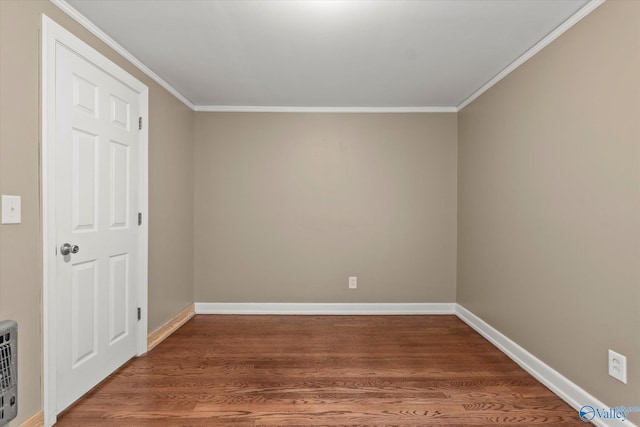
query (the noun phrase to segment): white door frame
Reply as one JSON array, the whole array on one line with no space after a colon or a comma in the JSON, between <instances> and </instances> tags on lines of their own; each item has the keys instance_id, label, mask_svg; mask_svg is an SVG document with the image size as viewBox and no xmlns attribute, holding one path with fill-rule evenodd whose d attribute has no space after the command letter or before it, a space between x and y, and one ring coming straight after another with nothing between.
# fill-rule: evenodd
<instances>
[{"instance_id":1,"label":"white door frame","mask_svg":"<svg viewBox=\"0 0 640 427\"><path fill-rule=\"evenodd\" d=\"M141 308L143 314L136 331L137 356L147 352L148 288L148 87L52 20L43 14L41 32L41 127L41 170L43 258L43 293L42 297L44 358L43 365L44 420L47 427L56 423L56 295L55 291L56 269L55 185L56 181L55 158L55 80L56 46L63 45L134 90L139 95L140 114L143 119L142 129L139 133L138 193L139 209L143 216L143 221L139 229L139 256L137 292L137 306Z\"/></svg>"}]
</instances>

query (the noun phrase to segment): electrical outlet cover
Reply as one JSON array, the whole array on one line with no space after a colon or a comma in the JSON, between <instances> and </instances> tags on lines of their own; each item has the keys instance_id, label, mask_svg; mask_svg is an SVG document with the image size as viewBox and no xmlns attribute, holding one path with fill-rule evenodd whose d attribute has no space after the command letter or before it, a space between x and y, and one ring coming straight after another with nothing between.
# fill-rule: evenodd
<instances>
[{"instance_id":1,"label":"electrical outlet cover","mask_svg":"<svg viewBox=\"0 0 640 427\"><path fill-rule=\"evenodd\" d=\"M610 350L608 352L608 371L610 376L620 381L625 384L627 384L627 372L626 357L614 351Z\"/></svg>"}]
</instances>

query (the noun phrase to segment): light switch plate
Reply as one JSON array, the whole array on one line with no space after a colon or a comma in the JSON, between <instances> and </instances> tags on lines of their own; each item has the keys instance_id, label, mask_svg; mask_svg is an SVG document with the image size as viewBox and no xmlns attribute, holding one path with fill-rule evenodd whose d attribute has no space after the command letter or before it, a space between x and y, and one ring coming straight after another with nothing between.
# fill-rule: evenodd
<instances>
[{"instance_id":1,"label":"light switch plate","mask_svg":"<svg viewBox=\"0 0 640 427\"><path fill-rule=\"evenodd\" d=\"M2 195L2 224L17 224L21 223L21 197L12 195Z\"/></svg>"}]
</instances>

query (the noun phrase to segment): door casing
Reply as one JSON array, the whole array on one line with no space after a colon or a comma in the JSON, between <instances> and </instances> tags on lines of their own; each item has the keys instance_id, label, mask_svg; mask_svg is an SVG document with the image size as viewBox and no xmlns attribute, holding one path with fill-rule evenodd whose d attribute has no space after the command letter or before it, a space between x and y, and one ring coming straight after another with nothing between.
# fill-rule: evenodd
<instances>
[{"instance_id":1,"label":"door casing","mask_svg":"<svg viewBox=\"0 0 640 427\"><path fill-rule=\"evenodd\" d=\"M55 166L55 77L56 45L63 45L85 59L122 82L138 93L140 110L142 119L142 128L139 133L138 182L139 211L142 215L143 221L139 228L138 241L139 256L137 290L138 307L142 309L142 316L137 325L136 335L137 355L143 355L147 350L148 314L148 87L111 61L58 24L43 14L41 26L41 161L42 229L43 246L42 251L43 291L42 300L43 322L43 343L44 349L43 370L44 416L45 426L52 426L56 421L56 344L56 300L55 287L56 275L55 192L56 175Z\"/></svg>"}]
</instances>

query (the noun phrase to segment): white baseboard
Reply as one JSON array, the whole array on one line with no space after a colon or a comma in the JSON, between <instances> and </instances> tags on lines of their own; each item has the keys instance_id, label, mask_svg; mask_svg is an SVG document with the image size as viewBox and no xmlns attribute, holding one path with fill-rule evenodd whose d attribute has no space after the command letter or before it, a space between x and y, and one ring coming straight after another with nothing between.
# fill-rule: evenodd
<instances>
[{"instance_id":1,"label":"white baseboard","mask_svg":"<svg viewBox=\"0 0 640 427\"><path fill-rule=\"evenodd\" d=\"M480 334L558 396L578 411L586 404L595 408L609 408L605 404L568 379L520 346L474 314L459 304L456 304L456 313L459 318ZM617 419L604 419L596 417L591 421L594 425L604 427L619 427L623 425L631 427L638 427L630 421L625 419L624 423Z\"/></svg>"},{"instance_id":2,"label":"white baseboard","mask_svg":"<svg viewBox=\"0 0 640 427\"><path fill-rule=\"evenodd\" d=\"M195 303L195 314L236 314L255 315L259 314L282 315L406 315L427 314L431 315L442 314L456 315L456 303Z\"/></svg>"}]
</instances>

